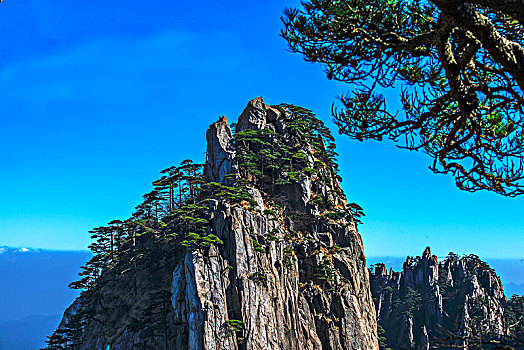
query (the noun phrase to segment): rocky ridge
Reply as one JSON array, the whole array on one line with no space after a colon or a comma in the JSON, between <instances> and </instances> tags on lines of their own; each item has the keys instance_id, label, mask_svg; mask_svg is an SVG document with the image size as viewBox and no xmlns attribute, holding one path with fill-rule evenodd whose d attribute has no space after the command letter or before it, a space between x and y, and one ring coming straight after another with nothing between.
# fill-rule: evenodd
<instances>
[{"instance_id":1,"label":"rocky ridge","mask_svg":"<svg viewBox=\"0 0 524 350\"><path fill-rule=\"evenodd\" d=\"M440 263L427 247L420 257L407 257L401 272L387 271L385 264L376 264L370 271L371 288L375 303L378 323L384 331L382 344L395 349L449 349L453 348L468 349L517 349L524 344L508 328L507 306L509 305L500 280L493 269L475 255L468 255L461 258L452 253Z\"/></svg>"},{"instance_id":2,"label":"rocky ridge","mask_svg":"<svg viewBox=\"0 0 524 350\"><path fill-rule=\"evenodd\" d=\"M171 208L170 213L160 220L158 214L137 221L140 233L123 240L121 258L113 260L65 313L59 328L50 338L49 349L378 349L377 326L362 241L356 227L357 206L347 203L340 187L330 152L329 133L318 123L312 132L311 123L317 123L309 111L290 105L268 106L259 97L249 102L233 131L224 116L207 130L207 158L204 167L202 193L187 198L185 206ZM206 202L205 214L186 222L176 216L181 209L197 211L197 202L204 198ZM171 191L171 207L175 201Z\"/></svg>"}]
</instances>

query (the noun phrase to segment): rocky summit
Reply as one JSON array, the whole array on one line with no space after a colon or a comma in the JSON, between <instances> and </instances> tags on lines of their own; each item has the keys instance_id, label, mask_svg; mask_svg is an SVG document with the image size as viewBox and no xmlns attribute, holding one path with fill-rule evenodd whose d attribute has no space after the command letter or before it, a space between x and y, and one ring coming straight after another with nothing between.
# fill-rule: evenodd
<instances>
[{"instance_id":1,"label":"rocky summit","mask_svg":"<svg viewBox=\"0 0 524 350\"><path fill-rule=\"evenodd\" d=\"M502 283L492 268L477 256L472 254L461 257L452 253L439 262L428 246L420 257L407 257L401 272L387 271L385 264L376 264L370 270L371 287L377 313L382 348L407 349L524 349L524 336L522 321L524 317L524 298L515 296L508 300L504 294Z\"/></svg>"},{"instance_id":2,"label":"rocky summit","mask_svg":"<svg viewBox=\"0 0 524 350\"><path fill-rule=\"evenodd\" d=\"M362 241L356 226L361 210L358 205L348 202L339 184L333 139L327 128L309 110L291 105L267 106L260 97L249 102L233 128L224 116L208 128L206 163L201 165L188 161L163 171L164 176L153 183L156 189L147 195L131 218L92 230L94 257L84 267L79 280L70 286L83 290L80 297L67 309L58 329L49 337L48 349L378 349L377 324ZM407 279L383 276L383 282L375 276L374 283L394 286L431 283L426 272L437 279L436 261L429 258L423 261L427 266L419 279L417 271ZM495 308L499 307L498 283L488 276ZM435 304L435 319L444 318L445 305ZM381 316L389 306L385 296L377 310ZM461 273L459 261L445 273ZM493 328L498 330L498 319L493 319ZM404 343L409 344L417 340L408 337Z\"/></svg>"}]
</instances>

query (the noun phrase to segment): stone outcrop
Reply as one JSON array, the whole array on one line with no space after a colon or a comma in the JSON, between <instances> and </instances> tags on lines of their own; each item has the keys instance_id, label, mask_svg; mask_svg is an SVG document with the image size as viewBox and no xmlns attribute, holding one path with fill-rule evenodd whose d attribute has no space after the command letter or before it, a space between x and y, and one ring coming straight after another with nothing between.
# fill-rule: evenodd
<instances>
[{"instance_id":1,"label":"stone outcrop","mask_svg":"<svg viewBox=\"0 0 524 350\"><path fill-rule=\"evenodd\" d=\"M478 349L481 342L485 348L489 348L490 341L500 346L500 339L505 336L504 308L507 302L500 279L490 267L474 255L465 256L461 258L452 254L439 263L428 247L420 257L407 257L401 272L387 271L384 264L376 264L370 273L371 286L376 308L378 323L385 331L388 346L394 349L430 349L445 348Z\"/></svg>"},{"instance_id":2,"label":"stone outcrop","mask_svg":"<svg viewBox=\"0 0 524 350\"><path fill-rule=\"evenodd\" d=\"M207 160L205 166L205 173L207 181L216 181L224 183L232 183L233 179L226 179L227 175L236 173L235 155L233 137L231 129L227 121L226 116L220 117L218 122L212 124L207 131L206 135L207 145Z\"/></svg>"},{"instance_id":3,"label":"stone outcrop","mask_svg":"<svg viewBox=\"0 0 524 350\"><path fill-rule=\"evenodd\" d=\"M143 239L138 243L146 253L131 257L126 264L118 263L103 272L95 287L84 292L64 318L59 330L65 331L68 318L79 309L83 309L82 331L73 345L79 349L360 349L378 349L377 326L362 241L333 171L319 170L321 176L305 175L295 182L274 187L273 194L265 192L254 183L249 183L245 189L252 199L252 205L234 203L216 198L209 200L209 230L221 241L199 249L181 246L174 241L160 244ZM236 158L235 137L224 117L207 129L207 160L203 170L206 181L235 187L240 181L239 165ZM236 124L236 131L269 129L288 141L290 115L285 110L266 105L260 97L249 103ZM340 211L348 213L343 219L330 219L322 215L323 208L311 200L321 194ZM296 146L313 162L316 156L309 145Z\"/></svg>"}]
</instances>

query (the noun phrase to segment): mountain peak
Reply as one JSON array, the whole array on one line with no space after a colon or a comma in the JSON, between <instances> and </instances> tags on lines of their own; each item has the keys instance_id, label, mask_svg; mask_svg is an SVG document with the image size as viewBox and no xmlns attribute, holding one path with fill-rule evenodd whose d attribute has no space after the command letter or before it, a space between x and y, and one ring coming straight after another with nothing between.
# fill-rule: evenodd
<instances>
[{"instance_id":1,"label":"mountain peak","mask_svg":"<svg viewBox=\"0 0 524 350\"><path fill-rule=\"evenodd\" d=\"M92 230L97 241L91 246L100 252L84 267L83 278L71 286L86 289L66 312L59 328L50 339L49 348L75 344L83 348L164 349L317 349L332 348L355 349L378 349L375 316L361 237L357 232L355 219L360 213L358 205L348 204L340 187L333 138L326 127L308 109L286 104L267 106L260 97L250 101L232 130L224 116L209 127L206 134L207 146L206 162L203 166L187 160L179 166L164 170L162 179L155 181L155 190L144 196L145 200L130 219Z\"/></svg>"}]
</instances>

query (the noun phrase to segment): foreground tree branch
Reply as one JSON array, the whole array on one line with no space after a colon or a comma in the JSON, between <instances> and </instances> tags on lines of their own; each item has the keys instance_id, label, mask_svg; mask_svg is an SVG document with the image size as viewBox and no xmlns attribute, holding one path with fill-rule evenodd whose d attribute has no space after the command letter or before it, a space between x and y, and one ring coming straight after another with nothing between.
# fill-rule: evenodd
<instances>
[{"instance_id":1,"label":"foreground tree branch","mask_svg":"<svg viewBox=\"0 0 524 350\"><path fill-rule=\"evenodd\" d=\"M431 169L437 173L452 174L459 188L470 191L489 190L507 196L524 194L524 129L524 0L475 0L467 1L445 0L310 0L303 3L302 9L287 9L282 19L284 26L281 34L287 41L291 50L302 54L306 60L323 64L328 78L350 83L353 90L340 98L341 104L333 108L333 115L341 133L358 140L387 138L398 142L399 147L426 152L434 161ZM390 111L383 93L389 89L400 92L399 96L402 107L401 111Z\"/></svg>"}]
</instances>

